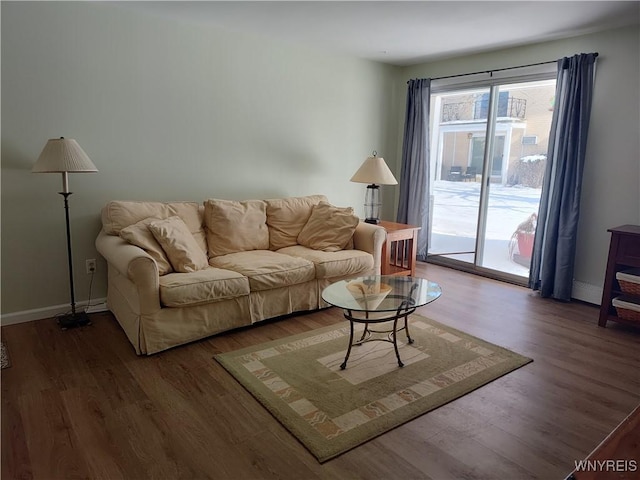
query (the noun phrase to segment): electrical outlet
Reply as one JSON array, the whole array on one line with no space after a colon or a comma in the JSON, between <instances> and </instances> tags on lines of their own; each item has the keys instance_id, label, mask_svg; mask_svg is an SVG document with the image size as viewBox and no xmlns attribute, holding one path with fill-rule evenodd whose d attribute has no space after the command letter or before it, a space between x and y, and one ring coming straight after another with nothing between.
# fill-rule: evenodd
<instances>
[{"instance_id":1,"label":"electrical outlet","mask_svg":"<svg viewBox=\"0 0 640 480\"><path fill-rule=\"evenodd\" d=\"M88 274L92 274L96 272L97 268L96 259L87 259L86 262L86 273Z\"/></svg>"}]
</instances>

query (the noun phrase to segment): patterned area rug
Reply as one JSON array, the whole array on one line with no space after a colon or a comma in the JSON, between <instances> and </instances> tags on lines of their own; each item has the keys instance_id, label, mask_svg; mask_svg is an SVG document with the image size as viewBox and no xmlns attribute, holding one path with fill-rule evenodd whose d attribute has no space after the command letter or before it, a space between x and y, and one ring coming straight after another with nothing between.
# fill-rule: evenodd
<instances>
[{"instance_id":1,"label":"patterned area rug","mask_svg":"<svg viewBox=\"0 0 640 480\"><path fill-rule=\"evenodd\" d=\"M322 463L412 419L464 395L528 363L533 360L415 314L410 317L409 327L414 344L407 344L403 333L399 333L400 354L405 366L399 369L392 344L385 342L370 342L353 348L346 370L340 370L349 338L349 328L347 322L310 332L215 356L216 360L222 365L256 398Z\"/></svg>"},{"instance_id":2,"label":"patterned area rug","mask_svg":"<svg viewBox=\"0 0 640 480\"><path fill-rule=\"evenodd\" d=\"M0 368L4 369L10 366L10 362L6 346L4 342L0 342Z\"/></svg>"}]
</instances>

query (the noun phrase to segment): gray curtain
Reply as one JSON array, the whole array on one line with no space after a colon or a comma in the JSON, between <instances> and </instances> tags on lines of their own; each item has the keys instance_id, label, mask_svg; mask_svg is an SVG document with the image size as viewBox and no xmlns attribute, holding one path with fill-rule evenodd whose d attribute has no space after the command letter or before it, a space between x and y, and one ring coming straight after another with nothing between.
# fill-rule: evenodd
<instances>
[{"instance_id":1,"label":"gray curtain","mask_svg":"<svg viewBox=\"0 0 640 480\"><path fill-rule=\"evenodd\" d=\"M417 79L408 81L401 172L399 186L399 203L397 215L398 222L422 227L418 236L417 255L417 260L426 260L429 234L429 195L429 131L430 79Z\"/></svg>"},{"instance_id":2,"label":"gray curtain","mask_svg":"<svg viewBox=\"0 0 640 480\"><path fill-rule=\"evenodd\" d=\"M529 287L540 292L541 296L566 301L571 299L580 204L581 188L591 107L597 52L562 58L557 61L558 69L555 102L551 128L546 167L543 183L529 279Z\"/></svg>"}]
</instances>

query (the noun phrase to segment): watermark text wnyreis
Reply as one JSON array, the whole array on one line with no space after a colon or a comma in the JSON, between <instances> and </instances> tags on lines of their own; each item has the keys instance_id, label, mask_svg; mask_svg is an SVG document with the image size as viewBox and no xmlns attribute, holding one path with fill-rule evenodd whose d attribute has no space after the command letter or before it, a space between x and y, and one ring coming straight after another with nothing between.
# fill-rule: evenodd
<instances>
[{"instance_id":1,"label":"watermark text wnyreis","mask_svg":"<svg viewBox=\"0 0 640 480\"><path fill-rule=\"evenodd\" d=\"M576 472L634 472L638 471L638 460L612 459L608 459L606 460L578 460L574 462Z\"/></svg>"}]
</instances>

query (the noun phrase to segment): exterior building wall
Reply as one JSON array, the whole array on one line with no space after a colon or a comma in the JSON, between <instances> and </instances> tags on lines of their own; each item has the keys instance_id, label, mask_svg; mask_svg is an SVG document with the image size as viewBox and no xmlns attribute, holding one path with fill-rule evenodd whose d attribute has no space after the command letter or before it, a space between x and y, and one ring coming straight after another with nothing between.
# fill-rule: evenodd
<instances>
[{"instance_id":1,"label":"exterior building wall","mask_svg":"<svg viewBox=\"0 0 640 480\"><path fill-rule=\"evenodd\" d=\"M522 100L526 101L526 109L523 117L498 117L497 135L505 135L505 130L510 130L510 143L505 149L508 153L507 165L500 175L493 175L491 180L503 183L522 183L523 169L528 182L538 175L530 175L529 170L543 170L543 160L534 160L530 162L523 162L521 158L526 157L546 155L548 145L555 88L554 83L536 86L507 85L502 87L502 92L508 92L509 99ZM483 87L476 92L443 96L441 111L437 112L434 121L438 121L442 142L440 156L441 166L438 179L447 180L452 166L461 166L464 172L472 161L472 137L483 137L486 129L486 120L474 119L474 113L478 111L480 98L489 91ZM530 145L522 144L524 136L537 136L537 143ZM501 152L494 152L496 156Z\"/></svg>"}]
</instances>

